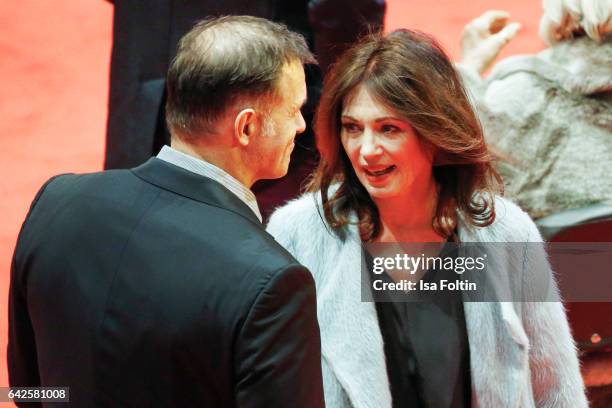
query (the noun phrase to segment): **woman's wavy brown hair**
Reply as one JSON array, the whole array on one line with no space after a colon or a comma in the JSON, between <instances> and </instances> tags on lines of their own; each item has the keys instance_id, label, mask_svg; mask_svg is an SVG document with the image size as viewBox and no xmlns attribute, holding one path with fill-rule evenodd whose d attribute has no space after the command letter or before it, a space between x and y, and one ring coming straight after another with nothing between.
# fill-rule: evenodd
<instances>
[{"instance_id":1,"label":"woman's wavy brown hair","mask_svg":"<svg viewBox=\"0 0 612 408\"><path fill-rule=\"evenodd\" d=\"M365 85L371 94L409 122L423 142L434 149L433 175L438 188L438 201L431 227L443 237L451 236L457 224L459 212L466 223L473 226L488 226L495 220L494 196L503 190L501 179L495 170L483 136L483 132L456 71L446 54L433 38L423 33L402 29L385 35L378 33L367 36L343 55L326 76L323 92L316 114L314 127L321 160L308 186L309 191L320 191L325 218L338 234L342 235L341 227L351 222L351 214L357 214L362 240L368 242L376 239L381 231L381 221L376 205L358 179L340 141L342 105L358 85ZM338 184L336 191L330 191L331 184Z\"/></svg>"}]
</instances>

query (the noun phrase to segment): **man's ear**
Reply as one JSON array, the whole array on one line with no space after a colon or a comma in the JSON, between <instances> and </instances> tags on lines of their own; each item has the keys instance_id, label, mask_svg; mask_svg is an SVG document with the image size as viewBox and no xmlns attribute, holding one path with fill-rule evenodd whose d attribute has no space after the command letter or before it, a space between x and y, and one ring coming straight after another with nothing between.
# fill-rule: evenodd
<instances>
[{"instance_id":1,"label":"man's ear","mask_svg":"<svg viewBox=\"0 0 612 408\"><path fill-rule=\"evenodd\" d=\"M236 141L242 146L247 146L250 142L254 136L254 135L257 130L256 113L254 109L251 108L247 108L240 111L237 115L234 122L234 136Z\"/></svg>"}]
</instances>

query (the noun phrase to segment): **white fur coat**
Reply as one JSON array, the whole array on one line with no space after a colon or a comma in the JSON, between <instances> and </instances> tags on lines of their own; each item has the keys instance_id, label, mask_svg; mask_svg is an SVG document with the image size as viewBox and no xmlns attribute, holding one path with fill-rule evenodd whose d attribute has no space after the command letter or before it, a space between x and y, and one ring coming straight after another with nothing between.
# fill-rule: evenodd
<instances>
[{"instance_id":1,"label":"white fur coat","mask_svg":"<svg viewBox=\"0 0 612 408\"><path fill-rule=\"evenodd\" d=\"M268 231L304 265L309 268L316 282L318 315L322 346L322 365L326 407L331 408L391 408L392 404L382 339L374 303L361 301L361 243L356 226L347 227L347 238L343 241L331 232L317 208L320 198L312 194L306 194L274 212L268 225ZM471 360L472 406L484 408L519 407L581 408L587 406L575 348L561 302L526 303L494 302L466 302L464 306ZM496 203L497 219L490 227L470 229L460 223L458 230L461 242L540 242L541 238L531 219L515 205L500 197ZM509 274L512 269L535 267L534 262L550 270L541 244L542 250L518 254L522 259L499 259L497 269L503 273ZM556 295L555 284L550 290Z\"/></svg>"}]
</instances>

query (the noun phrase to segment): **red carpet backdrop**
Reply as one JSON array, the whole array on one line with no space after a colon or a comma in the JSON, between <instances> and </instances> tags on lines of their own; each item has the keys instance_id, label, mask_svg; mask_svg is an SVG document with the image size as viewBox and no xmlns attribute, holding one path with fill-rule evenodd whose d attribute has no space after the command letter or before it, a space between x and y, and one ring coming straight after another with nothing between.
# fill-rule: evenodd
<instances>
[{"instance_id":1,"label":"red carpet backdrop","mask_svg":"<svg viewBox=\"0 0 612 408\"><path fill-rule=\"evenodd\" d=\"M5 355L7 334L7 297L9 281L10 259L21 223L37 190L48 177L59 173L96 171L102 169L112 25L112 4L102 0L22 0L6 2L0 10L0 181L0 326L0 352L3 357L0 366L0 387L8 383ZM514 19L523 24L523 30L504 52L502 56L540 50L543 46L536 34L541 5L535 0L437 0L388 0L387 30L402 27L415 28L435 35L454 58L459 58L459 34L464 24L487 9L503 9L509 11Z\"/></svg>"}]
</instances>

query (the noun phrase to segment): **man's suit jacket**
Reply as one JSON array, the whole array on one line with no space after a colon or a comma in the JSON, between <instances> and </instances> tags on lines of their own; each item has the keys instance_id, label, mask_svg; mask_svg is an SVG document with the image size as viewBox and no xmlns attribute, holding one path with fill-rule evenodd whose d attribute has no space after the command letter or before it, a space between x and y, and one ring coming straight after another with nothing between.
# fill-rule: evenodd
<instances>
[{"instance_id":1,"label":"man's suit jacket","mask_svg":"<svg viewBox=\"0 0 612 408\"><path fill-rule=\"evenodd\" d=\"M153 157L139 168L82 175L63 175L50 180L37 195L20 233L13 261L9 305L10 310L8 360L11 386L70 386L71 406L86 407L323 407L319 336L314 285L312 275L266 233L252 210L220 184Z\"/></svg>"}]
</instances>

